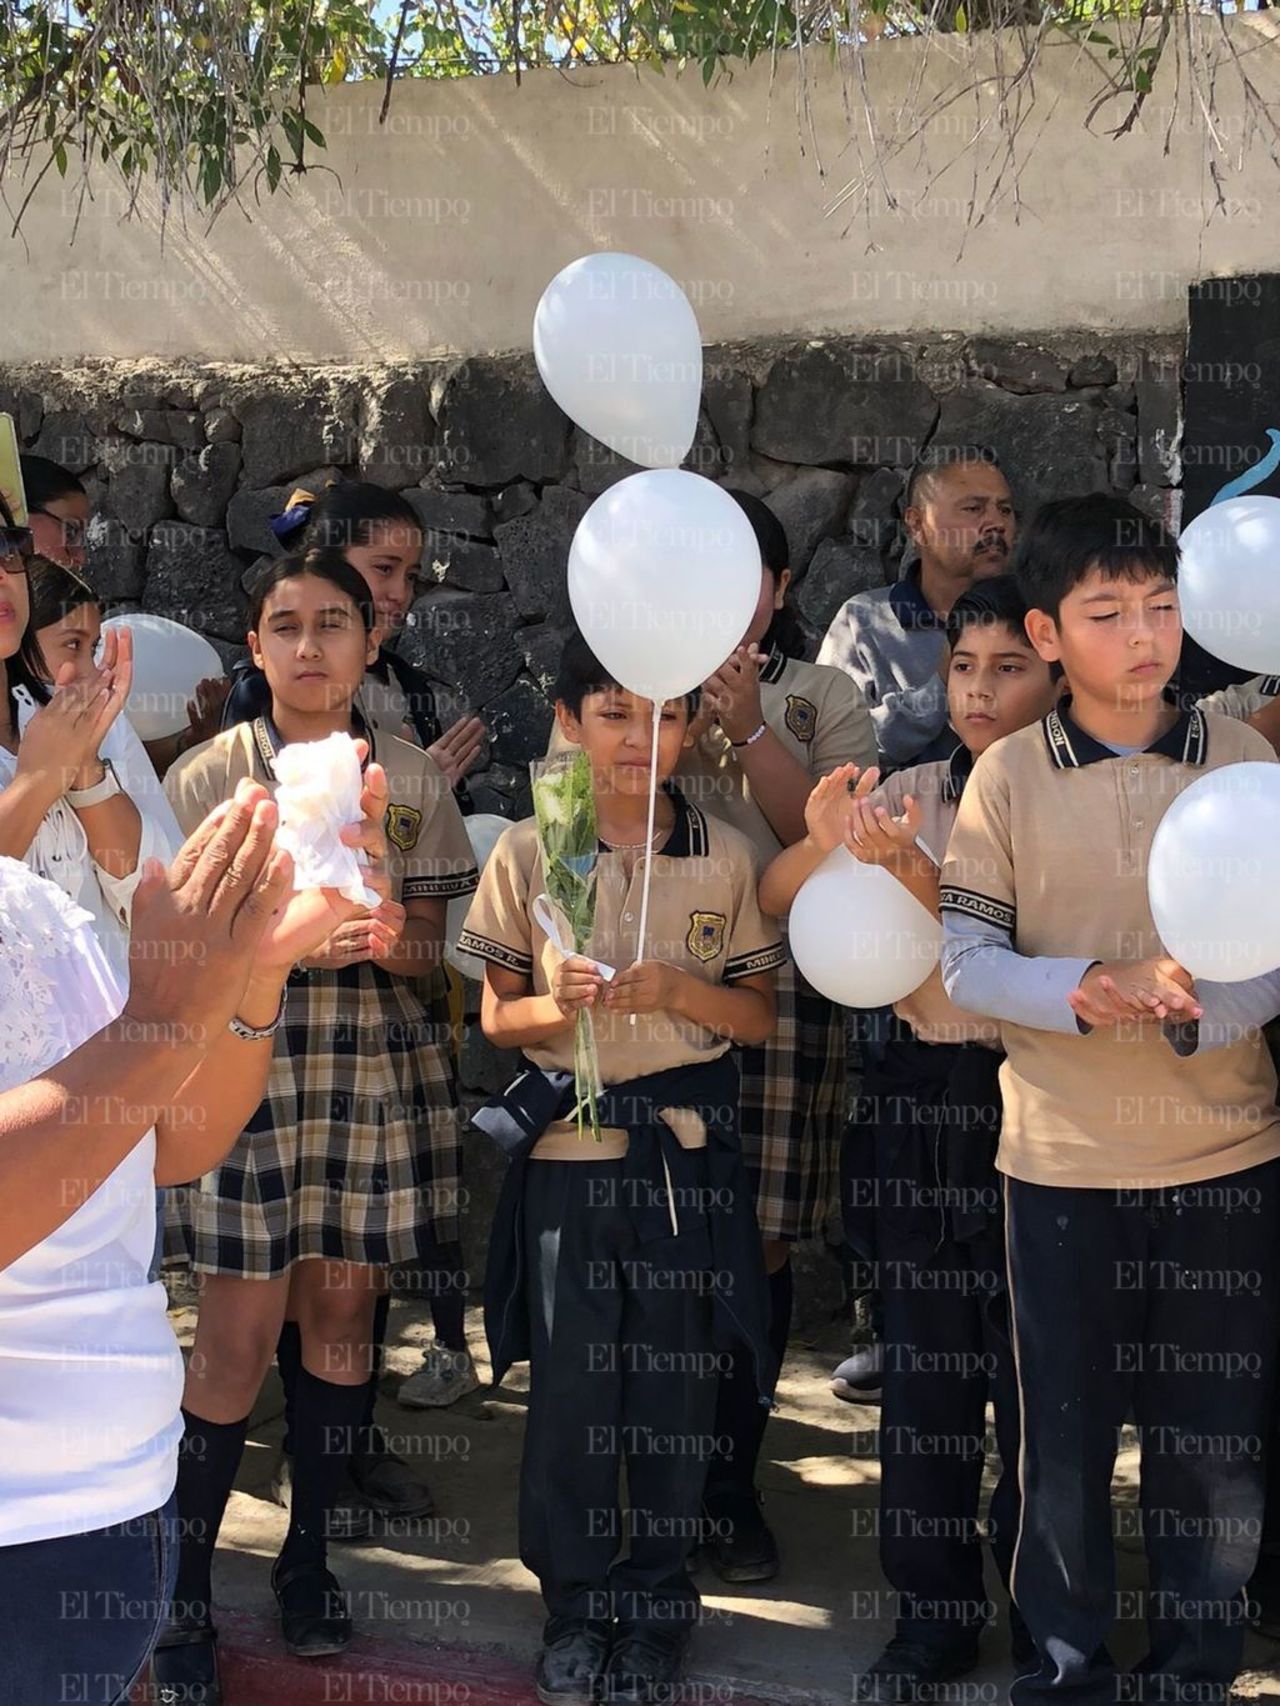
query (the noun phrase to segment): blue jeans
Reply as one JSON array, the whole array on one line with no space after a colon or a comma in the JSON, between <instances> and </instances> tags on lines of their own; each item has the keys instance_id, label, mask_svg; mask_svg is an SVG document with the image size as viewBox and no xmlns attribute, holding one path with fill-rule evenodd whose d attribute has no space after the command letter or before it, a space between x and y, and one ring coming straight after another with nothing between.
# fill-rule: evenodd
<instances>
[{"instance_id":1,"label":"blue jeans","mask_svg":"<svg viewBox=\"0 0 1280 1706\"><path fill-rule=\"evenodd\" d=\"M165 1617L176 1573L178 1551L176 1503L172 1497L163 1508L120 1524L75 1535L0 1548L0 1706L112 1706L124 1702L147 1661Z\"/></svg>"}]
</instances>

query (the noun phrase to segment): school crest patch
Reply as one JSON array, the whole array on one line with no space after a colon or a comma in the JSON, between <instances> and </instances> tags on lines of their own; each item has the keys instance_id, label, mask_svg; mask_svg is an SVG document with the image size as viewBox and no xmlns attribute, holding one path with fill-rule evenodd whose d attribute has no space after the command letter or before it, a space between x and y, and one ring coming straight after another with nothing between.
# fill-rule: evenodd
<instances>
[{"instance_id":1,"label":"school crest patch","mask_svg":"<svg viewBox=\"0 0 1280 1706\"><path fill-rule=\"evenodd\" d=\"M799 695L788 695L786 700L785 723L788 730L802 743L810 743L814 737L817 716L816 708L812 702Z\"/></svg>"},{"instance_id":2,"label":"school crest patch","mask_svg":"<svg viewBox=\"0 0 1280 1706\"><path fill-rule=\"evenodd\" d=\"M386 816L386 832L391 843L401 851L406 853L412 850L418 842L423 820L422 812L407 805L391 803L388 808Z\"/></svg>"},{"instance_id":3,"label":"school crest patch","mask_svg":"<svg viewBox=\"0 0 1280 1706\"><path fill-rule=\"evenodd\" d=\"M690 916L690 926L685 945L694 958L707 964L723 952L726 926L726 915L714 912L695 911Z\"/></svg>"}]
</instances>

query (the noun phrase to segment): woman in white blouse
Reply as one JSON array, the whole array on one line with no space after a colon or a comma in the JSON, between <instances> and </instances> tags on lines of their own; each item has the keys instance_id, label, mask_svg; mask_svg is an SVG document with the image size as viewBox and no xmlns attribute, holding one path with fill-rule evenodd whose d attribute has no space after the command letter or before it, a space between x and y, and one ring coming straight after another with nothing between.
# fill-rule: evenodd
<instances>
[{"instance_id":1,"label":"woman in white blouse","mask_svg":"<svg viewBox=\"0 0 1280 1706\"><path fill-rule=\"evenodd\" d=\"M358 909L331 891L292 892L291 861L274 847L277 807L263 788L247 783L189 839L169 872L151 863L133 886L133 976L127 1000L85 910L18 861L0 860L0 1332L0 1706L75 1700L109 1706L126 1699L165 1612L176 1554L172 1497L181 1424L182 1359L165 1317L165 1290L149 1278L155 1185L186 1181L219 1164L263 1094L288 971ZM343 834L375 859L373 882L384 884L386 777L372 764L366 772L361 823ZM0 602L13 595L0 557Z\"/></svg>"},{"instance_id":2,"label":"woman in white blouse","mask_svg":"<svg viewBox=\"0 0 1280 1706\"><path fill-rule=\"evenodd\" d=\"M97 935L118 975L126 976L131 899L147 857L170 858L173 845L154 811L141 811L111 760L112 749L124 771L125 729L115 730L128 696L131 680L131 644L126 630L106 635L102 660L78 672L70 663L60 667L52 693L30 614L28 571L33 556L30 532L13 526L11 513L0 499L0 659L5 691L0 694L0 855L20 859L52 881L91 916Z\"/></svg>"}]
</instances>

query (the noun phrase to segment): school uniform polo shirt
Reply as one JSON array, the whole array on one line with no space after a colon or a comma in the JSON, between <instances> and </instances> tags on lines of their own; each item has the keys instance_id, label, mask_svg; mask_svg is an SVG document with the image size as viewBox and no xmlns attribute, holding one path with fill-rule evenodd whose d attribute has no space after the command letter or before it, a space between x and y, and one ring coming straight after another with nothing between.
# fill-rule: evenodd
<instances>
[{"instance_id":1,"label":"school uniform polo shirt","mask_svg":"<svg viewBox=\"0 0 1280 1706\"><path fill-rule=\"evenodd\" d=\"M654 856L644 958L670 964L709 984L729 983L777 969L786 957L775 925L764 918L757 904L755 864L750 844L737 831L674 795L676 823L661 851ZM548 994L560 955L532 914L533 902L545 887L535 818L527 818L504 832L490 856L459 939L459 949L530 978L533 994ZM661 1011L631 1018L600 1007L592 1013L602 1079L606 1086L725 1054L730 1044L709 1030ZM628 878L621 854L601 848L597 861L594 931L586 953L620 970L635 962L643 875L641 862ZM574 1030L569 1026L561 1034L523 1050L530 1060L545 1070L573 1071Z\"/></svg>"},{"instance_id":2,"label":"school uniform polo shirt","mask_svg":"<svg viewBox=\"0 0 1280 1706\"><path fill-rule=\"evenodd\" d=\"M942 977L953 1000L999 1019L1007 1058L1001 1072L1005 1114L996 1166L1018 1180L1043 1185L1098 1188L1171 1186L1235 1173L1280 1155L1275 1071L1257 1036L1180 1059L1152 1020L1090 1030L1080 1025L1065 998L1096 961L1142 959L1162 952L1147 898L1147 865L1155 829L1172 800L1207 770L1243 760L1273 761L1270 744L1244 724L1193 709L1149 749L1120 756L1093 739L1062 709L998 742L979 758L962 797L943 868L940 900L946 931Z\"/></svg>"},{"instance_id":3,"label":"school uniform polo shirt","mask_svg":"<svg viewBox=\"0 0 1280 1706\"><path fill-rule=\"evenodd\" d=\"M371 758L382 765L387 775L389 800L385 821L392 894L403 903L415 899L448 899L473 893L479 876L464 822L442 771L421 748L365 725ZM190 834L214 807L230 797L241 779L258 780L274 794L278 785L273 761L282 743L268 716L232 727L181 757L166 775L163 787L186 834Z\"/></svg>"},{"instance_id":4,"label":"school uniform polo shirt","mask_svg":"<svg viewBox=\"0 0 1280 1706\"><path fill-rule=\"evenodd\" d=\"M869 712L856 686L839 670L797 660L775 650L760 670L761 716L782 745L814 781L846 762L866 768L876 763L876 740ZM761 870L784 848L754 796L739 753L714 720L701 729L693 746L682 752L671 781L685 799L733 826L751 842ZM572 749L555 723L548 746L548 757Z\"/></svg>"},{"instance_id":5,"label":"school uniform polo shirt","mask_svg":"<svg viewBox=\"0 0 1280 1706\"><path fill-rule=\"evenodd\" d=\"M917 564L895 583L856 594L835 614L818 652L818 665L833 665L846 673L860 689L870 712L880 753L891 764L908 764L945 728L948 712L945 685L939 672L946 645L945 624L924 598Z\"/></svg>"},{"instance_id":6,"label":"school uniform polo shirt","mask_svg":"<svg viewBox=\"0 0 1280 1706\"><path fill-rule=\"evenodd\" d=\"M366 675L359 692L359 702L362 712L375 728L395 738L409 739L412 733L407 700L398 683L388 670L385 676L380 676L371 669Z\"/></svg>"},{"instance_id":7,"label":"school uniform polo shirt","mask_svg":"<svg viewBox=\"0 0 1280 1706\"><path fill-rule=\"evenodd\" d=\"M840 670L798 660L774 651L760 670L761 716L788 753L814 781L846 762L865 768L876 763L876 740L870 714L859 690ZM741 758L718 723L712 722L680 759L673 779L685 798L737 828L752 843L762 870L784 847L755 798Z\"/></svg>"},{"instance_id":8,"label":"school uniform polo shirt","mask_svg":"<svg viewBox=\"0 0 1280 1706\"><path fill-rule=\"evenodd\" d=\"M871 803L884 806L895 818L905 814L907 796L912 797L920 811L921 827L916 844L935 866L941 867L973 760L966 747L959 745L949 760L923 764L893 773L871 796ZM916 1039L931 1044L959 1044L976 1042L998 1049L1000 1026L993 1020L961 1008L948 997L938 966L918 989L894 1005L894 1012L909 1024Z\"/></svg>"},{"instance_id":9,"label":"school uniform polo shirt","mask_svg":"<svg viewBox=\"0 0 1280 1706\"><path fill-rule=\"evenodd\" d=\"M1197 702L1199 709L1240 720L1248 720L1280 693L1280 676L1255 676L1243 683L1230 685L1202 698Z\"/></svg>"}]
</instances>

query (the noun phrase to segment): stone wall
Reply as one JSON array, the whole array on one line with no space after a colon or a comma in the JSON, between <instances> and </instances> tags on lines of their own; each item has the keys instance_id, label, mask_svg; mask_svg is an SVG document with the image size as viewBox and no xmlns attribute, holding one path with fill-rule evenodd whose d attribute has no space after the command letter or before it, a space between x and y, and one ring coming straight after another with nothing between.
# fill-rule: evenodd
<instances>
[{"instance_id":1,"label":"stone wall","mask_svg":"<svg viewBox=\"0 0 1280 1706\"><path fill-rule=\"evenodd\" d=\"M83 474L98 514L90 576L115 609L142 608L182 620L205 632L228 662L243 654L245 579L263 554L279 548L267 525L293 485L355 474L402 489L423 519L429 584L400 643L439 682L445 703L477 710L492 733L471 791L479 809L520 816L527 808L527 763L544 752L551 712L545 695L569 620L564 569L573 529L595 495L630 469L572 427L542 389L531 360L513 357L383 368L164 367L131 362L0 371L0 406L14 412L23 444ZM790 538L795 608L812 646L848 595L894 577L902 554L900 506L906 473L924 445L979 443L999 455L1024 512L1041 499L1106 486L1168 513L1177 498L1181 340L1165 337L1107 339L1091 334L1024 343L952 336L869 345L845 339L708 349L703 411L690 466L768 498ZM469 1178L475 1211L466 1221L474 1273L497 1172L491 1157L475 1153ZM462 1075L472 1095L497 1089L510 1074L471 1026ZM819 1277L808 1261L802 1320L831 1306L833 1269Z\"/></svg>"},{"instance_id":2,"label":"stone wall","mask_svg":"<svg viewBox=\"0 0 1280 1706\"><path fill-rule=\"evenodd\" d=\"M129 362L0 371L0 406L13 410L24 446L61 461L86 478L97 514L91 576L113 607L169 614L205 632L228 661L243 653L245 582L261 555L279 548L267 525L293 484L359 475L403 490L424 521L429 584L400 643L441 685L445 700L480 711L493 731L474 790L481 810L522 810L527 762L543 750L549 714L545 696L568 621L564 564L574 528L594 496L630 468L572 427L542 388L530 359L511 357L375 369L175 368ZM1088 334L1036 343L953 337L873 345L837 340L723 347L707 351L704 406L689 466L768 498L791 539L795 610L813 644L845 597L895 575L903 545L899 514L905 475L922 447L976 442L999 455L1024 511L1042 498L1107 486L1165 508L1176 485L1181 341L1166 337L1111 340Z\"/></svg>"}]
</instances>

